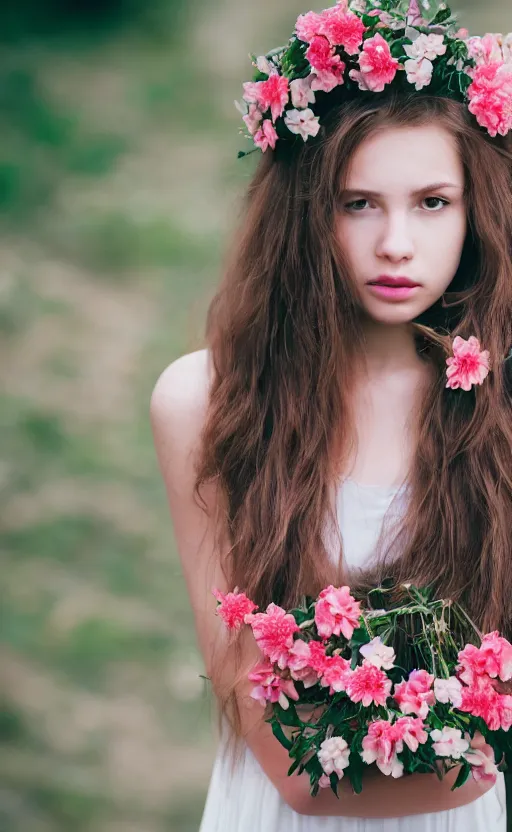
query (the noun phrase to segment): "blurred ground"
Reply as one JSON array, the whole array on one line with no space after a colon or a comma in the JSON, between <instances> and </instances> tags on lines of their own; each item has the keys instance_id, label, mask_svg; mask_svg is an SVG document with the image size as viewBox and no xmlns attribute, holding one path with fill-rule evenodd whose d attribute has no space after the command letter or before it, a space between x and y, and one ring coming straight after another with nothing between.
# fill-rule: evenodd
<instances>
[{"instance_id":1,"label":"blurred ground","mask_svg":"<svg viewBox=\"0 0 512 832\"><path fill-rule=\"evenodd\" d=\"M302 5L293 0L218 0L214 3L161 0L147 8L135 1L98 4L101 20L85 13L87 4L76 4L77 15L64 20L60 3L52 4L53 16L27 0L21 6L8 3L0 13L0 292L0 484L3 508L0 535L3 564L2 633L2 710L0 718L0 832L190 832L197 829L214 752L209 694L198 674L202 672L161 483L154 458L148 420L148 398L159 372L178 355L200 346L205 309L219 276L221 252L237 214L237 202L254 164L254 157L237 162L239 120L232 104L249 72L248 51L260 52L285 40ZM485 4L467 1L463 22L474 30L512 30L512 10L506 1Z\"/></svg>"}]
</instances>

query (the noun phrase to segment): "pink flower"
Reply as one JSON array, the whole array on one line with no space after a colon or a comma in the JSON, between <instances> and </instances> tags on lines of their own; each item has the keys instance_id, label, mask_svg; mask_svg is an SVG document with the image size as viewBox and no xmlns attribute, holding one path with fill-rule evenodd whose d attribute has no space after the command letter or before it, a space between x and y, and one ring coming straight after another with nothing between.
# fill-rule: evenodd
<instances>
[{"instance_id":1,"label":"pink flower","mask_svg":"<svg viewBox=\"0 0 512 832\"><path fill-rule=\"evenodd\" d=\"M480 747L470 747L469 751L464 755L465 759L470 763L473 779L476 781L486 781L495 782L498 774L498 769L495 761L494 752L491 746L486 745L485 749Z\"/></svg>"},{"instance_id":2,"label":"pink flower","mask_svg":"<svg viewBox=\"0 0 512 832\"><path fill-rule=\"evenodd\" d=\"M273 149L275 149L275 145L278 139L277 133L271 121L267 119L263 121L261 127L254 135L254 144L264 152L268 149L269 145Z\"/></svg>"},{"instance_id":3,"label":"pink flower","mask_svg":"<svg viewBox=\"0 0 512 832\"><path fill-rule=\"evenodd\" d=\"M409 83L414 84L416 90L419 91L430 84L433 72L433 63L427 58L420 60L415 60L409 59L404 64L404 68L407 74L407 79Z\"/></svg>"},{"instance_id":4,"label":"pink flower","mask_svg":"<svg viewBox=\"0 0 512 832\"><path fill-rule=\"evenodd\" d=\"M251 81L243 83L243 87L244 91L243 98L247 103L251 103L258 104L260 100L261 90L261 86L262 82L254 82Z\"/></svg>"},{"instance_id":5,"label":"pink flower","mask_svg":"<svg viewBox=\"0 0 512 832\"><path fill-rule=\"evenodd\" d=\"M326 657L321 682L322 687L330 686L329 694L332 695L336 692L345 691L349 680L351 676L351 670L350 661L338 656Z\"/></svg>"},{"instance_id":6,"label":"pink flower","mask_svg":"<svg viewBox=\"0 0 512 832\"><path fill-rule=\"evenodd\" d=\"M424 670L413 670L410 674L408 680L395 685L393 697L397 702L402 713L407 714L415 714L423 719L427 717L430 706L435 704L435 697L434 692L431 688L435 677Z\"/></svg>"},{"instance_id":7,"label":"pink flower","mask_svg":"<svg viewBox=\"0 0 512 832\"><path fill-rule=\"evenodd\" d=\"M424 724L422 718L405 717L399 718L395 723L394 727L397 739L397 751L400 752L403 747L402 743L404 742L412 752L416 752L420 744L427 743L428 735L424 728Z\"/></svg>"},{"instance_id":8,"label":"pink flower","mask_svg":"<svg viewBox=\"0 0 512 832\"><path fill-rule=\"evenodd\" d=\"M300 630L293 616L277 605L271 603L267 608L266 612L248 615L246 621L252 628L254 636L262 652L273 662L277 662L279 667L283 669L287 666L289 650L293 647L293 635Z\"/></svg>"},{"instance_id":9,"label":"pink flower","mask_svg":"<svg viewBox=\"0 0 512 832\"><path fill-rule=\"evenodd\" d=\"M397 758L397 744L399 737L396 727L386 720L378 720L371 723L368 727L368 733L363 739L361 756L364 762L369 765L375 762L382 773L395 778L401 777L403 773L403 763Z\"/></svg>"},{"instance_id":10,"label":"pink flower","mask_svg":"<svg viewBox=\"0 0 512 832\"><path fill-rule=\"evenodd\" d=\"M333 46L342 46L348 54L356 54L361 44L366 28L359 17L355 14L349 11L345 11L342 7L338 6L326 10L322 15L323 19L322 34L325 35Z\"/></svg>"},{"instance_id":11,"label":"pink flower","mask_svg":"<svg viewBox=\"0 0 512 832\"><path fill-rule=\"evenodd\" d=\"M268 660L257 665L248 676L249 680L257 683L250 694L253 699L259 701L264 707L267 702L275 703L278 702L284 710L289 707L288 697L297 701L299 696L291 680L286 680L275 674L272 664Z\"/></svg>"},{"instance_id":12,"label":"pink flower","mask_svg":"<svg viewBox=\"0 0 512 832\"><path fill-rule=\"evenodd\" d=\"M307 13L299 16L296 23L295 31L298 39L306 43L310 43L316 35L322 34L323 22L323 15L311 11Z\"/></svg>"},{"instance_id":13,"label":"pink flower","mask_svg":"<svg viewBox=\"0 0 512 832\"><path fill-rule=\"evenodd\" d=\"M318 641L311 641L308 643L310 659L309 662L311 668L320 675L322 675L329 662L329 657L326 656L324 645Z\"/></svg>"},{"instance_id":14,"label":"pink flower","mask_svg":"<svg viewBox=\"0 0 512 832\"><path fill-rule=\"evenodd\" d=\"M479 649L488 659L488 663L486 671L491 677L497 676L504 682L512 680L512 644L506 639L501 636L497 630L485 635Z\"/></svg>"},{"instance_id":15,"label":"pink flower","mask_svg":"<svg viewBox=\"0 0 512 832\"><path fill-rule=\"evenodd\" d=\"M460 759L469 748L469 742L462 737L462 732L458 729L445 726L442 730L436 729L432 731L430 735L433 741L433 749L438 757L449 757L453 759Z\"/></svg>"},{"instance_id":16,"label":"pink flower","mask_svg":"<svg viewBox=\"0 0 512 832\"><path fill-rule=\"evenodd\" d=\"M486 128L491 136L495 137L498 133L504 137L512 128L512 64L496 63L479 65L472 73L473 82L468 89L469 109L482 127Z\"/></svg>"},{"instance_id":17,"label":"pink flower","mask_svg":"<svg viewBox=\"0 0 512 832\"><path fill-rule=\"evenodd\" d=\"M318 784L321 789L330 787L330 778L328 775L324 774L319 778Z\"/></svg>"},{"instance_id":18,"label":"pink flower","mask_svg":"<svg viewBox=\"0 0 512 832\"><path fill-rule=\"evenodd\" d=\"M314 115L313 111L309 108L302 110L292 109L287 111L284 121L289 131L294 134L301 136L304 142L311 136L316 136L320 129L320 122L318 117Z\"/></svg>"},{"instance_id":19,"label":"pink flower","mask_svg":"<svg viewBox=\"0 0 512 832\"><path fill-rule=\"evenodd\" d=\"M315 94L311 87L312 76L311 75L306 78L301 78L291 81L290 87L292 103L295 108L307 108L310 103L315 103Z\"/></svg>"},{"instance_id":20,"label":"pink flower","mask_svg":"<svg viewBox=\"0 0 512 832\"><path fill-rule=\"evenodd\" d=\"M336 772L339 778L343 778L344 770L349 764L350 749L344 738L339 736L327 739L322 742L318 751L317 755L326 776Z\"/></svg>"},{"instance_id":21,"label":"pink flower","mask_svg":"<svg viewBox=\"0 0 512 832\"><path fill-rule=\"evenodd\" d=\"M301 639L296 639L288 655L288 667L294 680L302 682L305 688L311 687L318 682L319 674L310 666L311 658L311 652L309 644Z\"/></svg>"},{"instance_id":22,"label":"pink flower","mask_svg":"<svg viewBox=\"0 0 512 832\"><path fill-rule=\"evenodd\" d=\"M311 82L311 90L316 91L330 92L337 86L341 86L344 82L344 73L346 65L342 62L333 67L332 71L315 71L310 74Z\"/></svg>"},{"instance_id":23,"label":"pink flower","mask_svg":"<svg viewBox=\"0 0 512 832\"><path fill-rule=\"evenodd\" d=\"M377 34L364 42L362 51L359 58L360 72L356 70L351 70L350 77L359 82L359 88L379 92L384 90L385 85L392 82L399 67L399 61L392 57L389 45L380 34Z\"/></svg>"},{"instance_id":24,"label":"pink flower","mask_svg":"<svg viewBox=\"0 0 512 832\"><path fill-rule=\"evenodd\" d=\"M351 594L348 585L337 589L331 585L321 591L315 607L315 622L319 635L324 638L342 634L348 640L352 637L354 630L358 625L361 613L360 603L355 600Z\"/></svg>"},{"instance_id":25,"label":"pink flower","mask_svg":"<svg viewBox=\"0 0 512 832\"><path fill-rule=\"evenodd\" d=\"M436 678L434 682L434 693L438 702L445 704L452 703L455 707L459 708L462 702L462 685L455 675L446 679Z\"/></svg>"},{"instance_id":26,"label":"pink flower","mask_svg":"<svg viewBox=\"0 0 512 832\"><path fill-rule=\"evenodd\" d=\"M219 602L216 609L216 613L221 617L229 629L240 629L245 622L245 617L253 612L258 607L243 593L238 593L238 588L233 592L225 594L214 588L211 592Z\"/></svg>"},{"instance_id":27,"label":"pink flower","mask_svg":"<svg viewBox=\"0 0 512 832\"><path fill-rule=\"evenodd\" d=\"M472 684L477 676L487 675L493 678L499 677L504 682L512 680L512 644L498 634L498 630L485 635L479 648L469 644L458 654L459 664L457 668L459 672L459 678L468 685Z\"/></svg>"},{"instance_id":28,"label":"pink flower","mask_svg":"<svg viewBox=\"0 0 512 832\"><path fill-rule=\"evenodd\" d=\"M426 25L426 21L422 17L419 5L417 0L410 0L408 12L407 17L407 25L413 27L423 26Z\"/></svg>"},{"instance_id":29,"label":"pink flower","mask_svg":"<svg viewBox=\"0 0 512 832\"><path fill-rule=\"evenodd\" d=\"M364 707L369 707L372 703L384 706L391 691L392 683L384 672L365 660L362 665L358 667L351 673L346 685L346 691L350 699L356 703L361 701Z\"/></svg>"},{"instance_id":30,"label":"pink flower","mask_svg":"<svg viewBox=\"0 0 512 832\"><path fill-rule=\"evenodd\" d=\"M271 108L272 120L275 122L277 118L281 116L285 107L289 100L289 82L287 78L276 73L273 74L265 81L260 82L259 96L258 101L262 113Z\"/></svg>"},{"instance_id":31,"label":"pink flower","mask_svg":"<svg viewBox=\"0 0 512 832\"><path fill-rule=\"evenodd\" d=\"M360 647L360 652L369 663L380 669L389 670L393 668L395 659L396 658L394 649L385 645L380 637L376 637L367 644Z\"/></svg>"},{"instance_id":32,"label":"pink flower","mask_svg":"<svg viewBox=\"0 0 512 832\"><path fill-rule=\"evenodd\" d=\"M315 36L312 41L306 52L306 58L314 69L320 72L332 72L334 67L342 62L340 56L335 54L335 50L324 36Z\"/></svg>"},{"instance_id":33,"label":"pink flower","mask_svg":"<svg viewBox=\"0 0 512 832\"><path fill-rule=\"evenodd\" d=\"M253 137L260 127L262 118L262 114L256 104L251 103L247 114L243 116L243 120L245 123L250 133Z\"/></svg>"},{"instance_id":34,"label":"pink flower","mask_svg":"<svg viewBox=\"0 0 512 832\"><path fill-rule=\"evenodd\" d=\"M458 655L459 663L457 667L459 678L465 683L469 685L473 684L477 677L485 676L487 673L495 678L498 674L499 668L499 659L493 653L489 654L487 651L483 651L472 644L468 644Z\"/></svg>"},{"instance_id":35,"label":"pink flower","mask_svg":"<svg viewBox=\"0 0 512 832\"><path fill-rule=\"evenodd\" d=\"M491 731L501 730L508 730L512 724L512 696L499 694L494 688L489 676L480 676L475 679L470 687L462 687L462 701L459 707L461 711L469 713L484 720Z\"/></svg>"},{"instance_id":36,"label":"pink flower","mask_svg":"<svg viewBox=\"0 0 512 832\"><path fill-rule=\"evenodd\" d=\"M486 64L501 63L505 60L503 48L503 36L500 34L493 34L489 33L481 37L476 36L468 39L467 42L469 57L474 60L477 66Z\"/></svg>"},{"instance_id":37,"label":"pink flower","mask_svg":"<svg viewBox=\"0 0 512 832\"><path fill-rule=\"evenodd\" d=\"M447 358L446 363L448 368L446 372L447 380L446 387L453 389L461 388L466 391L470 390L473 385L481 385L489 372L489 351L480 351L480 344L476 336L472 336L466 341L458 335L453 342L453 357ZM511 112L511 127L512 125L512 110Z\"/></svg>"}]
</instances>

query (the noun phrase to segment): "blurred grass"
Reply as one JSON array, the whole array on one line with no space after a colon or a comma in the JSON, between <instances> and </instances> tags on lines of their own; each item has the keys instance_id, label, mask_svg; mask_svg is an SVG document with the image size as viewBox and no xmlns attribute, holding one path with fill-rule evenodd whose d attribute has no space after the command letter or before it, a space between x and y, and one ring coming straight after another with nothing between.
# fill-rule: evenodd
<instances>
[{"instance_id":1,"label":"blurred grass","mask_svg":"<svg viewBox=\"0 0 512 832\"><path fill-rule=\"evenodd\" d=\"M5 832L187 832L198 829L214 748L210 724L211 706L175 547L162 484L156 467L148 419L149 395L159 373L176 356L199 346L206 305L217 281L225 241L238 215L238 200L256 160L237 161L239 120L232 104L250 70L247 55L285 40L295 16L306 9L295 1L220 0L214 4L193 0L81 2L5 0L0 11L0 304L0 491L3 509L0 538L4 577L0 612L3 637L0 718L0 829ZM485 8L487 29L512 29L512 12L496 3ZM482 9L468 0L468 22L477 32Z\"/></svg>"}]
</instances>

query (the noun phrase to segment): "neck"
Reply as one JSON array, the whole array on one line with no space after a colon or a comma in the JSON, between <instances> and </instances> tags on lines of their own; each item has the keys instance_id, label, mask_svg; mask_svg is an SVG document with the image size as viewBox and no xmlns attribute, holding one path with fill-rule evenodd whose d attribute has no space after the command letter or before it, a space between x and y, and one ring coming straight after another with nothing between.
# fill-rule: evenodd
<instances>
[{"instance_id":1,"label":"neck","mask_svg":"<svg viewBox=\"0 0 512 832\"><path fill-rule=\"evenodd\" d=\"M361 362L361 369L368 377L372 378L386 374L406 371L418 367L421 362L416 350L414 326L410 323L395 325L382 323L366 318L363 322L363 331L365 347Z\"/></svg>"}]
</instances>

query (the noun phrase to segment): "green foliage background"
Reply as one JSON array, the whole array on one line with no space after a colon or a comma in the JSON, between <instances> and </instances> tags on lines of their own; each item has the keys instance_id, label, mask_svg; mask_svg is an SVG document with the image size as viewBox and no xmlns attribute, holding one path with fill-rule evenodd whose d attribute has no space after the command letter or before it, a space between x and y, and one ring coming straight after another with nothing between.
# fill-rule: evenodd
<instances>
[{"instance_id":1,"label":"green foliage background","mask_svg":"<svg viewBox=\"0 0 512 832\"><path fill-rule=\"evenodd\" d=\"M213 0L111 0L104 2L57 0L4 0L0 14L0 481L2 508L0 543L3 563L0 743L0 831L7 832L191 832L198 827L214 752L210 699L199 677L202 670L163 490L154 457L148 419L149 395L160 371L179 354L200 347L205 309L219 277L222 254L255 158L237 161L239 117L232 104L249 72L248 51L261 52L285 40L302 5L294 0ZM485 5L466 0L467 22L473 30L512 30L512 12L506 0Z\"/></svg>"}]
</instances>

